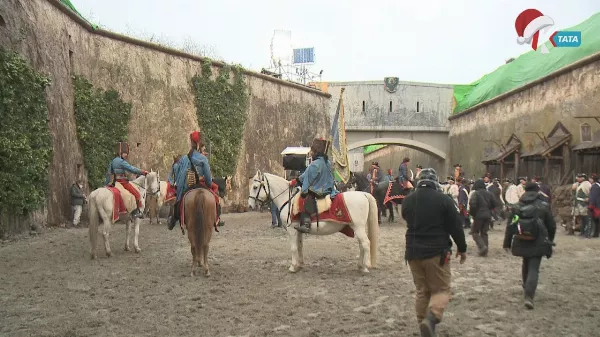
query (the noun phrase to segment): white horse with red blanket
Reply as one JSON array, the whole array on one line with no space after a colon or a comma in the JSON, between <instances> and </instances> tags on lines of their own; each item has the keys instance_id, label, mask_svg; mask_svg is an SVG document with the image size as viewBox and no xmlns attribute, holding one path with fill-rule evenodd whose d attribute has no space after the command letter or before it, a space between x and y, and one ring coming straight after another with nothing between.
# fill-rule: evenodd
<instances>
[{"instance_id":1,"label":"white horse with red blanket","mask_svg":"<svg viewBox=\"0 0 600 337\"><path fill-rule=\"evenodd\" d=\"M134 196L129 192L123 188L121 184L117 182L114 188L101 187L93 191L89 196L89 232L91 247L90 253L92 259L96 259L96 249L99 223L102 221L103 225L102 233L107 257L112 256L109 240L110 231L113 223L120 219L125 220L126 226L126 237L125 250L130 251L129 239L132 221L135 227L134 234L134 247L136 254L141 251L138 244L139 230L141 219L137 218L132 219L131 213L137 206ZM129 183L139 192L142 205L141 213L143 213L145 206L146 194L147 190L153 191L158 190L159 181L157 172L151 172L144 176L140 176Z\"/></svg>"},{"instance_id":2,"label":"white horse with red blanket","mask_svg":"<svg viewBox=\"0 0 600 337\"><path fill-rule=\"evenodd\" d=\"M367 274L370 268L375 268L377 264L378 242L379 229L377 215L377 202L373 196L364 192L351 191L338 194L333 200L328 197L317 201L317 208L319 213L318 222L314 216L309 234L318 235L328 235L340 232L350 237L357 236L360 250L358 269ZM281 212L281 219L287 223L287 230L292 252L292 261L289 271L295 272L304 266L303 255L303 237L297 230L292 227L293 223L299 222L299 214L303 209L303 203L298 192L290 201L289 182L283 178L272 174L257 172L249 186L249 207L253 209L257 206L256 202L264 203L272 199Z\"/></svg>"}]
</instances>

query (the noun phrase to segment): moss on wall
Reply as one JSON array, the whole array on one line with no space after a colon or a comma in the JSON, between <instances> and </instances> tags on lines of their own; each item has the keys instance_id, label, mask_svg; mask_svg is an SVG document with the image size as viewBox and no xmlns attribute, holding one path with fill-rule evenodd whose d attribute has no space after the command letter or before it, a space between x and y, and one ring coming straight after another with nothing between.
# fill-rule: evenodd
<instances>
[{"instance_id":1,"label":"moss on wall","mask_svg":"<svg viewBox=\"0 0 600 337\"><path fill-rule=\"evenodd\" d=\"M247 89L241 67L224 66L213 81L212 76L212 69L210 60L206 59L202 64L201 73L192 78L192 83L199 124L211 155L211 168L213 175L222 176L232 175L235 171L244 131L244 126L247 118L248 98ZM233 72L233 83L230 83L230 76Z\"/></svg>"},{"instance_id":2,"label":"moss on wall","mask_svg":"<svg viewBox=\"0 0 600 337\"><path fill-rule=\"evenodd\" d=\"M48 191L48 170L52 154L52 147L48 125L48 110L46 102L45 88L50 84L49 78L35 71L17 54L0 48L0 117L0 159L0 204L0 213L19 215L24 215L31 211L39 208L45 202ZM4 230L0 227L0 238Z\"/></svg>"},{"instance_id":3,"label":"moss on wall","mask_svg":"<svg viewBox=\"0 0 600 337\"><path fill-rule=\"evenodd\" d=\"M75 97L74 102L74 108L77 127L77 136L83 151L84 164L88 174L88 183L91 189L104 186L108 164L115 155L115 146L118 141L127 141L128 125L131 113L131 104L122 101L118 93L112 89L106 91L94 88L90 82L83 77L75 76L73 80Z\"/></svg>"}]
</instances>

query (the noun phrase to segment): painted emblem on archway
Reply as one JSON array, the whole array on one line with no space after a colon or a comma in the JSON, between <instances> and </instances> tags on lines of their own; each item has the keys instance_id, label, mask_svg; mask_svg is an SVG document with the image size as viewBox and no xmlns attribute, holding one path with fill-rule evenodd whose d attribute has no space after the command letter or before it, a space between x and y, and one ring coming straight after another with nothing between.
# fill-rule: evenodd
<instances>
[{"instance_id":1,"label":"painted emblem on archway","mask_svg":"<svg viewBox=\"0 0 600 337\"><path fill-rule=\"evenodd\" d=\"M385 77L384 80L384 87L387 92L392 93L396 92L398 86L399 80L399 78L397 77Z\"/></svg>"}]
</instances>

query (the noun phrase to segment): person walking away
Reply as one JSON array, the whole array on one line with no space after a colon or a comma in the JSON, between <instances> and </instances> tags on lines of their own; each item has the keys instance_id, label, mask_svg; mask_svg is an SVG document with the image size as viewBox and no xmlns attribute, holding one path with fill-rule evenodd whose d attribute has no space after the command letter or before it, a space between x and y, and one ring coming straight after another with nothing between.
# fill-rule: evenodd
<instances>
[{"instance_id":1,"label":"person walking away","mask_svg":"<svg viewBox=\"0 0 600 337\"><path fill-rule=\"evenodd\" d=\"M536 183L528 183L525 188L525 194L520 198L519 202L512 211L513 218L508 220L503 246L507 252L510 250L514 256L522 257L522 284L524 291L524 303L525 307L531 310L534 306L533 302L538 282L540 265L543 256L550 258L556 231L556 224L547 202L543 201L543 196L539 194L540 186Z\"/></svg>"},{"instance_id":2,"label":"person walking away","mask_svg":"<svg viewBox=\"0 0 600 337\"><path fill-rule=\"evenodd\" d=\"M586 173L577 174L576 180L578 185L575 191L575 197L573 203L573 216L580 218L580 237L590 238L592 234L591 229L591 224L590 218L588 214L589 198L590 191L592 186L587 177Z\"/></svg>"},{"instance_id":3,"label":"person walking away","mask_svg":"<svg viewBox=\"0 0 600 337\"><path fill-rule=\"evenodd\" d=\"M492 220L492 210L498 206L492 193L487 190L485 184L484 180L480 179L474 183L473 189L473 193L469 201L469 213L474 219L471 232L473 239L478 247L479 251L479 256L487 256L489 244L488 243L488 232L490 224Z\"/></svg>"},{"instance_id":4,"label":"person walking away","mask_svg":"<svg viewBox=\"0 0 600 337\"><path fill-rule=\"evenodd\" d=\"M437 190L439 179L434 169L427 168L421 171L420 178L415 191L407 196L403 201L401 213L407 224L405 258L410 268L416 290L415 310L421 336L435 336L436 325L440 322L451 295L451 276L450 261L452 253L452 243L450 236L457 247L456 257L460 256L460 264L464 263L467 257L466 252L467 246L457 207L448 197Z\"/></svg>"},{"instance_id":5,"label":"person walking away","mask_svg":"<svg viewBox=\"0 0 600 337\"><path fill-rule=\"evenodd\" d=\"M593 226L592 237L599 237L600 227L600 182L598 176L594 173L590 178L590 182L592 185L589 196L589 203L588 207L590 220Z\"/></svg>"},{"instance_id":6,"label":"person walking away","mask_svg":"<svg viewBox=\"0 0 600 337\"><path fill-rule=\"evenodd\" d=\"M81 180L77 180L71 187L70 193L71 197L71 202L73 217L73 221L72 223L74 227L77 227L80 222L80 217L82 213L82 209L83 205L87 202L87 197L83 191L83 184Z\"/></svg>"}]
</instances>

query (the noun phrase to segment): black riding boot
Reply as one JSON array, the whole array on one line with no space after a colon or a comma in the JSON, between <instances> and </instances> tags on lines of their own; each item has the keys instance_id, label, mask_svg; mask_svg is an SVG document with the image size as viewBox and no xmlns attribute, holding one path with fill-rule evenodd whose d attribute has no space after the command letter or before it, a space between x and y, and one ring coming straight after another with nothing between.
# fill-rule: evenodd
<instances>
[{"instance_id":1,"label":"black riding boot","mask_svg":"<svg viewBox=\"0 0 600 337\"><path fill-rule=\"evenodd\" d=\"M174 206L173 212L173 216L169 217L168 222L168 229L171 230L175 227L176 223L179 221L180 211L180 202L176 202Z\"/></svg>"},{"instance_id":2,"label":"black riding boot","mask_svg":"<svg viewBox=\"0 0 600 337\"><path fill-rule=\"evenodd\" d=\"M222 211L221 210L221 205L219 204L217 208L217 215L219 219L218 226L224 226L225 224L223 220L221 218Z\"/></svg>"},{"instance_id":3,"label":"black riding boot","mask_svg":"<svg viewBox=\"0 0 600 337\"><path fill-rule=\"evenodd\" d=\"M133 211L131 212L131 216L135 218L139 218L141 219L143 217L141 212L139 208L139 207L137 208Z\"/></svg>"},{"instance_id":4,"label":"black riding boot","mask_svg":"<svg viewBox=\"0 0 600 337\"><path fill-rule=\"evenodd\" d=\"M296 228L299 232L304 233L308 233L310 232L311 224L311 215L308 213L305 212L301 213L300 221L300 225Z\"/></svg>"}]
</instances>

